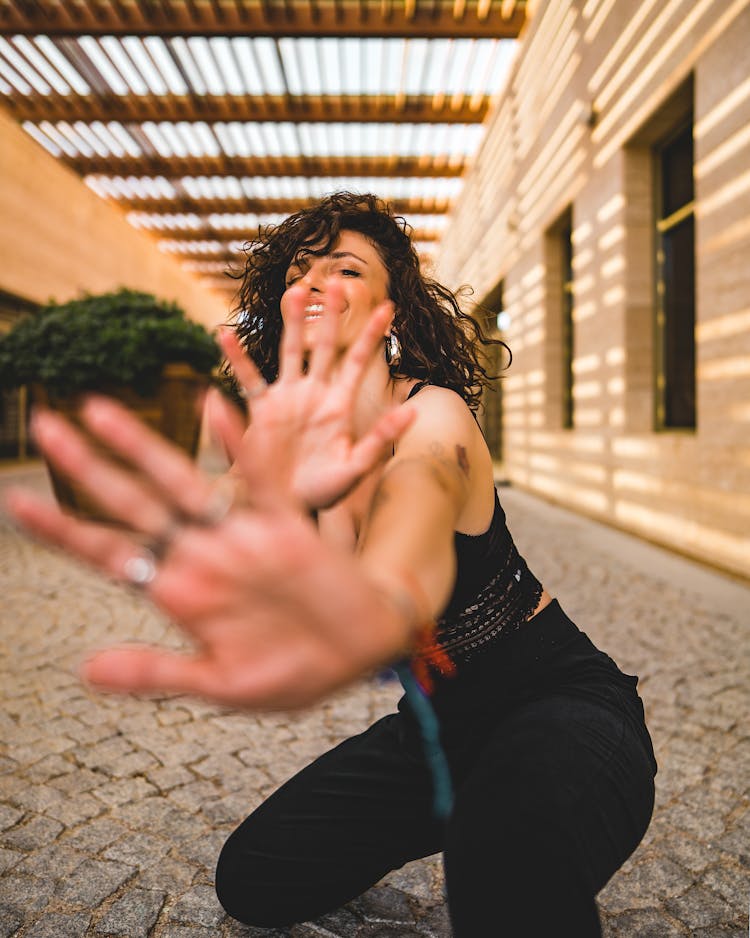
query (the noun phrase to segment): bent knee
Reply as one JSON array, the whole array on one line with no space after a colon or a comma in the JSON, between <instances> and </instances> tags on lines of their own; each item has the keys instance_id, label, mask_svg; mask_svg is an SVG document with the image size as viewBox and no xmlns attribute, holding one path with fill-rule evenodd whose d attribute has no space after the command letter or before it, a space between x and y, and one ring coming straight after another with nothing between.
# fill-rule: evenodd
<instances>
[{"instance_id":1,"label":"bent knee","mask_svg":"<svg viewBox=\"0 0 750 938\"><path fill-rule=\"evenodd\" d=\"M272 928L293 925L313 918L319 911L314 896L306 897L304 887L297 890L291 870L280 868L287 865L277 863L260 852L254 852L245 841L239 847L230 836L223 848L217 862L215 877L215 888L218 900L229 916L246 925L259 927Z\"/></svg>"}]
</instances>

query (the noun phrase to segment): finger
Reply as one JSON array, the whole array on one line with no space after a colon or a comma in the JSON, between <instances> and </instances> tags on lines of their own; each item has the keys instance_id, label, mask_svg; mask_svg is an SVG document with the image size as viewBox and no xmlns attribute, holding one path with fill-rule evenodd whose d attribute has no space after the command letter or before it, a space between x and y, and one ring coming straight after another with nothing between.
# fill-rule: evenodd
<instances>
[{"instance_id":1,"label":"finger","mask_svg":"<svg viewBox=\"0 0 750 938\"><path fill-rule=\"evenodd\" d=\"M231 403L216 389L210 389L206 397L206 418L212 438L218 446L222 447L230 462L236 461L240 452L244 433L247 428L247 423L242 418L237 408Z\"/></svg>"},{"instance_id":2,"label":"finger","mask_svg":"<svg viewBox=\"0 0 750 938\"><path fill-rule=\"evenodd\" d=\"M393 316L393 303L388 299L377 306L360 334L345 357L338 381L341 387L351 393L356 389L375 350L382 341L387 327Z\"/></svg>"},{"instance_id":3,"label":"finger","mask_svg":"<svg viewBox=\"0 0 750 938\"><path fill-rule=\"evenodd\" d=\"M344 306L344 298L343 291L340 285L334 281L329 280L326 286L322 319L318 321L317 328L314 335L313 349L310 361L309 375L319 380L327 380L335 357L341 317Z\"/></svg>"},{"instance_id":4,"label":"finger","mask_svg":"<svg viewBox=\"0 0 750 938\"><path fill-rule=\"evenodd\" d=\"M351 457L351 463L357 470L360 475L369 471L382 456L384 446L399 439L413 422L416 416L416 410L408 405L402 405L394 408L382 416L365 436L352 448Z\"/></svg>"},{"instance_id":5,"label":"finger","mask_svg":"<svg viewBox=\"0 0 750 938\"><path fill-rule=\"evenodd\" d=\"M30 533L50 545L65 549L99 570L117 579L124 579L125 566L138 552L138 546L126 535L105 526L77 519L63 513L58 506L22 489L9 489L5 497L5 504L12 517Z\"/></svg>"},{"instance_id":6,"label":"finger","mask_svg":"<svg viewBox=\"0 0 750 938\"><path fill-rule=\"evenodd\" d=\"M235 330L231 329L222 329L219 333L219 343L230 365L235 378L241 390L251 392L264 387L266 383L259 371L242 346ZM249 400L247 405L249 410Z\"/></svg>"},{"instance_id":7,"label":"finger","mask_svg":"<svg viewBox=\"0 0 750 938\"><path fill-rule=\"evenodd\" d=\"M168 508L127 470L116 466L109 459L98 454L81 433L62 417L50 411L36 413L33 420L34 436L46 458L65 475L76 483L101 506L111 518L127 523L131 528L156 536L170 526L172 518ZM114 439L115 448L122 452L126 440ZM136 451L125 447L124 454L129 457Z\"/></svg>"},{"instance_id":8,"label":"finger","mask_svg":"<svg viewBox=\"0 0 750 938\"><path fill-rule=\"evenodd\" d=\"M201 658L182 655L151 647L109 648L91 655L82 665L81 672L83 679L99 689L117 692L142 693L184 693L207 694L210 687L215 690L215 681L211 681L207 662Z\"/></svg>"},{"instance_id":9,"label":"finger","mask_svg":"<svg viewBox=\"0 0 750 938\"><path fill-rule=\"evenodd\" d=\"M308 297L308 292L304 286L295 286L287 290L285 304L286 312L279 350L279 379L298 378L302 371L303 353L305 307Z\"/></svg>"},{"instance_id":10,"label":"finger","mask_svg":"<svg viewBox=\"0 0 750 938\"><path fill-rule=\"evenodd\" d=\"M124 407L110 399L98 396L90 396L81 408L81 416L87 428L112 450L139 470L167 501L168 506L149 496L149 511L156 505L160 516L171 516L170 506L174 506L190 517L210 517L213 501L213 489L209 479L200 472L187 454L146 426ZM116 517L129 520L118 500L120 496L99 486L98 491L91 493L110 510L117 510ZM120 479L124 490L124 471L113 469L100 458L97 466L110 479ZM130 500L127 511L135 511L141 517L145 512ZM148 490L139 484L137 497L143 497ZM151 532L153 525L141 529ZM86 480L80 479L81 484L87 484Z\"/></svg>"}]
</instances>

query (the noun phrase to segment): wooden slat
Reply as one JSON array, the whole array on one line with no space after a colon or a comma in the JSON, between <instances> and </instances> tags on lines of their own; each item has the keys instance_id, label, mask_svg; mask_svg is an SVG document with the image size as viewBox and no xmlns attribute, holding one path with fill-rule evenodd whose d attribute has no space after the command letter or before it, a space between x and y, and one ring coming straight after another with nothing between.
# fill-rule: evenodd
<instances>
[{"instance_id":1,"label":"wooden slat","mask_svg":"<svg viewBox=\"0 0 750 938\"><path fill-rule=\"evenodd\" d=\"M175 229L141 229L162 240L189 242L204 241L217 241L228 244L234 241L246 241L257 237L258 230L250 228L230 229L218 229L207 226L202 228L188 231ZM420 241L440 241L441 234L433 230L421 229L415 229L412 235L413 240Z\"/></svg>"},{"instance_id":2,"label":"wooden slat","mask_svg":"<svg viewBox=\"0 0 750 938\"><path fill-rule=\"evenodd\" d=\"M99 174L127 176L162 176L173 180L188 176L214 176L218 175L292 177L362 176L382 178L395 176L402 177L457 178L461 176L465 167L464 163L427 158L327 157L169 157L95 157L61 158L80 174Z\"/></svg>"},{"instance_id":3,"label":"wooden slat","mask_svg":"<svg viewBox=\"0 0 750 938\"><path fill-rule=\"evenodd\" d=\"M161 213L171 213L190 212L199 214L248 212L261 213L291 213L314 204L315 199L252 199L248 198L230 199L193 199L186 196L179 196L174 199L112 199L115 203L130 210ZM418 213L443 213L450 209L450 201L446 199L425 198L423 199L390 200L390 204L397 213L411 214Z\"/></svg>"},{"instance_id":4,"label":"wooden slat","mask_svg":"<svg viewBox=\"0 0 750 938\"><path fill-rule=\"evenodd\" d=\"M80 6L70 0L63 4L56 0L40 0L23 4L0 0L0 30L24 35L43 34L52 36L91 35L135 35L188 36L192 35L317 36L468 38L517 38L525 19L524 8L515 2L511 17L505 17L488 2L481 5L479 15L475 6L466 9L461 18L454 17L454 0L434 5L436 9L410 0L390 6L385 16L378 2L354 4L319 4L313 10L309 4L289 3L283 7L255 1L243 3L241 12L238 4L230 0L197 0L193 3L171 3L169 17L153 3L142 0L102 0Z\"/></svg>"},{"instance_id":5,"label":"wooden slat","mask_svg":"<svg viewBox=\"0 0 750 938\"><path fill-rule=\"evenodd\" d=\"M1 98L18 120L92 120L129 122L160 121L248 121L418 123L481 123L488 113L489 97L483 96L477 100L450 101L429 96L396 97L392 96L330 96L326 97L251 95L239 96L73 95L60 97L52 102L48 96L34 93L26 96L16 94Z\"/></svg>"}]
</instances>

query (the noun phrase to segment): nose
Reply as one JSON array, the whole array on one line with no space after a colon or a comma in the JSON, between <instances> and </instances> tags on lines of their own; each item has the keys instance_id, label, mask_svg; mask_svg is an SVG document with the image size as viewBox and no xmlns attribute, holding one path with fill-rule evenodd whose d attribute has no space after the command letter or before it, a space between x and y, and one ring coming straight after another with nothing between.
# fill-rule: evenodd
<instances>
[{"instance_id":1,"label":"nose","mask_svg":"<svg viewBox=\"0 0 750 938\"><path fill-rule=\"evenodd\" d=\"M310 264L308 268L300 279L300 282L305 286L313 293L320 293L324 292L324 286L326 278L326 267L318 260Z\"/></svg>"}]
</instances>

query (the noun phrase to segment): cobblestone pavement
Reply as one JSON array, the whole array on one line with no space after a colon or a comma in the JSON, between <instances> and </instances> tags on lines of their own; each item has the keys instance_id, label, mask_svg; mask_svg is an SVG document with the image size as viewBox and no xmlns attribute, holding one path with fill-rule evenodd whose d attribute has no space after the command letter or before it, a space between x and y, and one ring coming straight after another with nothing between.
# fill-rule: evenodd
<instances>
[{"instance_id":1,"label":"cobblestone pavement","mask_svg":"<svg viewBox=\"0 0 750 938\"><path fill-rule=\"evenodd\" d=\"M408 936L449 936L438 857L418 862L394 873L350 906L317 922L281 931L242 928L225 917L212 892L213 865L223 837L261 798L313 756L390 708L398 693L394 685L366 683L300 716L239 714L189 699L132 700L92 695L75 679L75 664L87 650L112 638L178 642L173 632L140 599L21 537L0 518L0 741L0 935L21 938L79 938L85 936L176 938L281 938L404 938ZM508 488L501 492L517 541L533 568L578 623L628 671L638 673L660 764L654 821L642 846L599 896L606 938L745 937L750 876L748 629L749 587ZM0 470L0 487L21 477L39 488L47 487L42 469Z\"/></svg>"}]
</instances>

